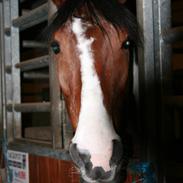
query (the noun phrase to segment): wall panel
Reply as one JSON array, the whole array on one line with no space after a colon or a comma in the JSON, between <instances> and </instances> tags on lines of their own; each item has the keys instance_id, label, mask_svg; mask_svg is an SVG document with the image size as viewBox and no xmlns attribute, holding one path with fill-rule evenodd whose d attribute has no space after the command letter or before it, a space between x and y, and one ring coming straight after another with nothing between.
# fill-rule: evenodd
<instances>
[{"instance_id":1,"label":"wall panel","mask_svg":"<svg viewBox=\"0 0 183 183\"><path fill-rule=\"evenodd\" d=\"M79 176L77 171L74 167L72 163L67 161L59 160L47 157L36 156L34 155L29 155L29 169L30 179L30 183L79 183Z\"/></svg>"}]
</instances>

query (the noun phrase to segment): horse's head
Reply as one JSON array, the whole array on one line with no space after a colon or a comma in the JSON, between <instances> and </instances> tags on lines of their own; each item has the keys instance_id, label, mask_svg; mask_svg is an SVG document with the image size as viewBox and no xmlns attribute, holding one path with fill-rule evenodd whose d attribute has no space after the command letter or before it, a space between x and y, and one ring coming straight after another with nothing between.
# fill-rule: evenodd
<instances>
[{"instance_id":1,"label":"horse's head","mask_svg":"<svg viewBox=\"0 0 183 183\"><path fill-rule=\"evenodd\" d=\"M119 127L119 121L122 125L124 123L118 119L121 119L121 111L128 75L129 53L128 48L131 40L135 40L136 32L135 30L136 26L131 14L121 4L115 0L67 0L63 3L57 3L58 10L48 28L52 32L51 46L55 54L55 60L58 64L58 75L61 89L64 95L65 100L69 116L73 126L75 133L70 146L70 153L73 160L80 171L83 179L87 182L110 182L116 180L123 165L123 148L121 139L116 131Z\"/></svg>"}]
</instances>

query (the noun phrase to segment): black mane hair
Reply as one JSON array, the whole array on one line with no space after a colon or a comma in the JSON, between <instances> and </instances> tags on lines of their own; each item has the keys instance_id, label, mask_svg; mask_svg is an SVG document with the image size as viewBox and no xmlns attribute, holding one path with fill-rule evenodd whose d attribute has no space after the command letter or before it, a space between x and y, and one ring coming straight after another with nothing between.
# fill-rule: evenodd
<instances>
[{"instance_id":1,"label":"black mane hair","mask_svg":"<svg viewBox=\"0 0 183 183\"><path fill-rule=\"evenodd\" d=\"M52 34L56 31L71 17L82 7L86 7L88 12L89 13L92 20L93 21L100 27L103 32L103 30L105 31L100 22L100 16L101 16L113 25L116 29L120 29L125 28L128 32L130 41L131 40L132 41L137 45L141 44L140 32L139 28L138 23L134 15L122 4L116 0L65 0L61 6L59 7L57 12L53 15L52 19L44 32L46 32L48 39L50 38Z\"/></svg>"}]
</instances>

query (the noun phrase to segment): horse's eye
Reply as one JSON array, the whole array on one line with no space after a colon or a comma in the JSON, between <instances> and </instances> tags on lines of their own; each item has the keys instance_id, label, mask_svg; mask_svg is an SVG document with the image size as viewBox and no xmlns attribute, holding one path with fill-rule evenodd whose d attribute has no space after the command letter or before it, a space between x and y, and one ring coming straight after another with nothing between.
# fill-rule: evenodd
<instances>
[{"instance_id":1,"label":"horse's eye","mask_svg":"<svg viewBox=\"0 0 183 183\"><path fill-rule=\"evenodd\" d=\"M51 48L54 53L57 54L60 52L60 46L58 42L55 41L51 43Z\"/></svg>"},{"instance_id":2,"label":"horse's eye","mask_svg":"<svg viewBox=\"0 0 183 183\"><path fill-rule=\"evenodd\" d=\"M129 49L131 44L129 40L127 40L123 43L122 48L126 49Z\"/></svg>"}]
</instances>

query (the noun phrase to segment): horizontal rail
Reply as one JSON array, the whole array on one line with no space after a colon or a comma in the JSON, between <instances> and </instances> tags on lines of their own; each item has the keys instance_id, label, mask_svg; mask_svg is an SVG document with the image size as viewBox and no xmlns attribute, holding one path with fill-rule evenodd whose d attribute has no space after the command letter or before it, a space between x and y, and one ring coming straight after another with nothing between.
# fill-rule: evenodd
<instances>
[{"instance_id":1,"label":"horizontal rail","mask_svg":"<svg viewBox=\"0 0 183 183\"><path fill-rule=\"evenodd\" d=\"M15 65L16 68L20 68L22 72L23 71L28 71L34 69L42 68L48 66L50 57L48 56L50 55L46 55L46 56L39 57L25 61L19 63Z\"/></svg>"},{"instance_id":2,"label":"horizontal rail","mask_svg":"<svg viewBox=\"0 0 183 183\"><path fill-rule=\"evenodd\" d=\"M26 79L41 79L45 80L49 79L49 74L45 73L42 73L38 72L40 73L36 72L24 72L23 74L23 78Z\"/></svg>"},{"instance_id":3,"label":"horizontal rail","mask_svg":"<svg viewBox=\"0 0 183 183\"><path fill-rule=\"evenodd\" d=\"M14 104L7 104L7 110L10 112L14 111L13 110L13 109L17 112L50 112L50 102L45 102L41 103L30 103Z\"/></svg>"},{"instance_id":4,"label":"horizontal rail","mask_svg":"<svg viewBox=\"0 0 183 183\"><path fill-rule=\"evenodd\" d=\"M17 139L13 142L9 143L8 148L10 150L20 151L29 153L30 154L41 156L47 156L58 159L63 160L65 160L70 161L71 159L68 150L59 149L53 150L53 147L50 145L45 144L44 142L38 143L27 141L27 139Z\"/></svg>"},{"instance_id":5,"label":"horizontal rail","mask_svg":"<svg viewBox=\"0 0 183 183\"><path fill-rule=\"evenodd\" d=\"M177 27L164 31L164 32L162 36L163 36L163 40L167 43L173 43L178 41L182 41L183 39L183 26L179 26L181 27Z\"/></svg>"},{"instance_id":6,"label":"horizontal rail","mask_svg":"<svg viewBox=\"0 0 183 183\"><path fill-rule=\"evenodd\" d=\"M44 43L36 41L24 40L23 43L23 47L26 48L48 48L48 45Z\"/></svg>"},{"instance_id":7,"label":"horizontal rail","mask_svg":"<svg viewBox=\"0 0 183 183\"><path fill-rule=\"evenodd\" d=\"M26 29L30 27L38 24L42 22L47 20L48 18L48 3L46 3L44 4L39 7L34 9L29 13L18 18L13 20L13 26L18 27L20 30L21 31Z\"/></svg>"},{"instance_id":8,"label":"horizontal rail","mask_svg":"<svg viewBox=\"0 0 183 183\"><path fill-rule=\"evenodd\" d=\"M176 107L183 107L183 96L165 96L167 97L163 97L165 98L163 99L165 104L169 105L167 106Z\"/></svg>"}]
</instances>

